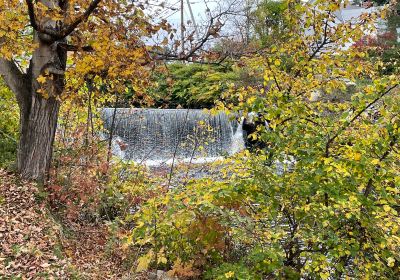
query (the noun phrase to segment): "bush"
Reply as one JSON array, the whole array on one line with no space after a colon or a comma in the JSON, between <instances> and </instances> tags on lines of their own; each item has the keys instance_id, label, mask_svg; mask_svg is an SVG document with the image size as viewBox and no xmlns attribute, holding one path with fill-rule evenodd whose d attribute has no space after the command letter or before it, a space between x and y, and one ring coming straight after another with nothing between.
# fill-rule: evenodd
<instances>
[{"instance_id":1,"label":"bush","mask_svg":"<svg viewBox=\"0 0 400 280\"><path fill-rule=\"evenodd\" d=\"M263 71L264 83L258 87L231 87L226 95L237 96L237 104L219 104L221 109L233 108L234 113L253 112L262 119L257 131L251 135L252 140L260 142L265 147L253 153L245 151L227 160L219 168L219 176L197 179L164 192L148 200L132 218L136 224L128 241L143 250L137 269L157 268L168 269L177 276L200 274L215 279L368 279L399 279L400 224L400 163L399 150L400 128L400 101L399 78L396 74L386 75L380 70L384 63L378 58L372 62L366 51L356 48L342 49L345 44L358 41L368 28L374 26L372 19L367 26L350 23L337 23L330 29L332 16L341 6L331 1L317 1L309 4L291 2L293 8L283 13L293 31L287 42L279 42L266 50L265 54L246 58L247 65L256 71ZM352 91L344 94L348 84L360 81ZM315 100L311 97L318 90L322 97ZM311 27L315 32L306 33Z\"/></svg>"},{"instance_id":2,"label":"bush","mask_svg":"<svg viewBox=\"0 0 400 280\"><path fill-rule=\"evenodd\" d=\"M19 123L19 112L17 104L15 98L14 94L5 86L2 80L0 80L0 147L0 168L10 167L16 160L17 147Z\"/></svg>"},{"instance_id":3,"label":"bush","mask_svg":"<svg viewBox=\"0 0 400 280\"><path fill-rule=\"evenodd\" d=\"M219 66L196 64L176 64L167 65L165 69L159 69L160 71L156 72L153 77L156 86L149 89L148 93L155 101L154 107L174 108L178 107L189 108L211 108L215 103L215 101L220 99L223 92L227 89L229 84L239 78L237 73L228 66Z\"/></svg>"}]
</instances>

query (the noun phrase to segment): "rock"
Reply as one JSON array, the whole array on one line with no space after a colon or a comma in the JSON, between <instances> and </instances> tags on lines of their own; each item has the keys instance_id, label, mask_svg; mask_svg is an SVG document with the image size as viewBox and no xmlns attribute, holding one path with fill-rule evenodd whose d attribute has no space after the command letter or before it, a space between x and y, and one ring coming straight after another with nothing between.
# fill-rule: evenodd
<instances>
[{"instance_id":1,"label":"rock","mask_svg":"<svg viewBox=\"0 0 400 280\"><path fill-rule=\"evenodd\" d=\"M161 270L157 270L157 280L180 280L177 277L169 276L167 272Z\"/></svg>"}]
</instances>

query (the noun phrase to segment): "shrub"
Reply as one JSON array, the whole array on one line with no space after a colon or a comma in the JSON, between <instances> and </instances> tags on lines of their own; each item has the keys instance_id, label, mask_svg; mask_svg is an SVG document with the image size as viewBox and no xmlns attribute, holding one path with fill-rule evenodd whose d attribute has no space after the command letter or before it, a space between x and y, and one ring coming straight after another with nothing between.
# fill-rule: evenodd
<instances>
[{"instance_id":1,"label":"shrub","mask_svg":"<svg viewBox=\"0 0 400 280\"><path fill-rule=\"evenodd\" d=\"M0 142L0 168L10 167L16 160L17 147L19 123L19 110L15 98L14 94L6 87L0 78Z\"/></svg>"}]
</instances>

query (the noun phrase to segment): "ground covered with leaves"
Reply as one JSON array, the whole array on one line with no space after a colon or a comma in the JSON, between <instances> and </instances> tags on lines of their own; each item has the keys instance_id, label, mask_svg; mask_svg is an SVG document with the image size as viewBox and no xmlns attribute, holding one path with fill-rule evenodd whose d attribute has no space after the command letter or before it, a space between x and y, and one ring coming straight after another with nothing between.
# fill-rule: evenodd
<instances>
[{"instance_id":1,"label":"ground covered with leaves","mask_svg":"<svg viewBox=\"0 0 400 280\"><path fill-rule=\"evenodd\" d=\"M43 192L34 184L21 181L15 176L0 169L0 279L137 279L137 276L129 275L129 271L124 268L121 258L108 253L106 248L109 243L110 234L106 226L101 224L67 224L59 222L59 218L56 219L47 206L46 200L42 197Z\"/></svg>"}]
</instances>

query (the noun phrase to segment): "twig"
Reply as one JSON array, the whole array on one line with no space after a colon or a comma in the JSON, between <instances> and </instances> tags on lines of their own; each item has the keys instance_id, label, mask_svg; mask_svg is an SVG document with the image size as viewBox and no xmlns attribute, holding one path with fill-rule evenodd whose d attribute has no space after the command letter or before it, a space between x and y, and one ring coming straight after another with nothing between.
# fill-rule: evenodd
<instances>
[{"instance_id":1,"label":"twig","mask_svg":"<svg viewBox=\"0 0 400 280\"><path fill-rule=\"evenodd\" d=\"M14 138L6 133L4 131L0 130L1 133L7 138L11 140L16 143L18 143L18 141Z\"/></svg>"},{"instance_id":2,"label":"twig","mask_svg":"<svg viewBox=\"0 0 400 280\"><path fill-rule=\"evenodd\" d=\"M331 137L328 140L325 147L325 156L328 157L329 155L329 150L331 145L338 136L344 131L357 119L367 110L383 97L389 93L399 85L400 84L397 84L389 88L384 92L381 94L366 106L355 115L351 120L347 122Z\"/></svg>"}]
</instances>

